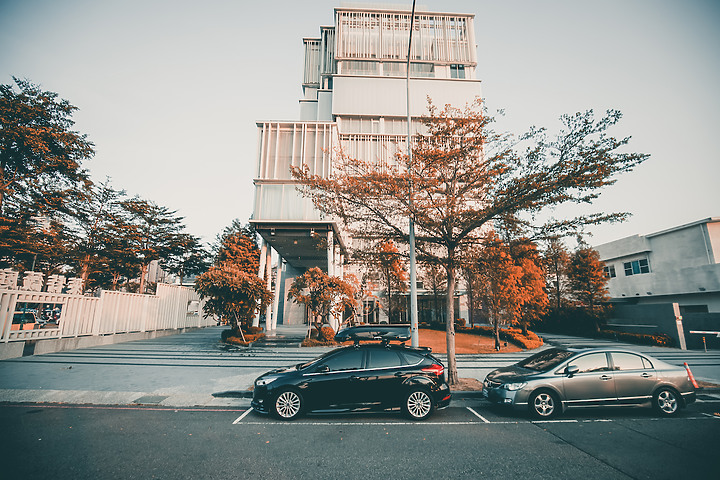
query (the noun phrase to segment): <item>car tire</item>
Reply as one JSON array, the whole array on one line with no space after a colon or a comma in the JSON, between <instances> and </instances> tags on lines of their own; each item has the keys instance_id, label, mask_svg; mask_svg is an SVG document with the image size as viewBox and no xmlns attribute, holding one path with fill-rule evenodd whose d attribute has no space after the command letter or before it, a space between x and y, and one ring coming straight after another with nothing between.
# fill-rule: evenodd
<instances>
[{"instance_id":1,"label":"car tire","mask_svg":"<svg viewBox=\"0 0 720 480\"><path fill-rule=\"evenodd\" d=\"M546 390L541 390L531 394L528 403L531 415L536 418L547 420L555 417L560 413L561 405L557 395L550 391Z\"/></svg>"},{"instance_id":2,"label":"car tire","mask_svg":"<svg viewBox=\"0 0 720 480\"><path fill-rule=\"evenodd\" d=\"M663 416L672 416L677 414L680 409L680 396L674 389L667 387L663 387L656 392L653 396L653 407L657 413Z\"/></svg>"},{"instance_id":3,"label":"car tire","mask_svg":"<svg viewBox=\"0 0 720 480\"><path fill-rule=\"evenodd\" d=\"M302 414L304 406L304 401L302 395L294 389L286 389L279 392L274 398L272 405L272 412L275 417L284 420L293 420L297 418Z\"/></svg>"},{"instance_id":4,"label":"car tire","mask_svg":"<svg viewBox=\"0 0 720 480\"><path fill-rule=\"evenodd\" d=\"M432 414L434 406L432 398L426 389L420 388L412 388L407 394L403 403L403 411L407 417L413 420L424 420Z\"/></svg>"}]
</instances>

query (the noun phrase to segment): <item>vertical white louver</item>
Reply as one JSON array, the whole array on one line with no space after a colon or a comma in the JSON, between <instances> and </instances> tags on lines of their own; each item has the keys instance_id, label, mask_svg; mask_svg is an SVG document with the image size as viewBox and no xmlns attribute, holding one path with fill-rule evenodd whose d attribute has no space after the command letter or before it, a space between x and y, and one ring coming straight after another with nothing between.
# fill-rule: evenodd
<instances>
[{"instance_id":1,"label":"vertical white louver","mask_svg":"<svg viewBox=\"0 0 720 480\"><path fill-rule=\"evenodd\" d=\"M336 59L377 59L381 60L406 59L411 15L407 12L373 12L336 9ZM411 54L412 60L423 62L459 63L476 65L475 49L471 41L472 16L467 16L440 14L416 14L414 42Z\"/></svg>"}]
</instances>

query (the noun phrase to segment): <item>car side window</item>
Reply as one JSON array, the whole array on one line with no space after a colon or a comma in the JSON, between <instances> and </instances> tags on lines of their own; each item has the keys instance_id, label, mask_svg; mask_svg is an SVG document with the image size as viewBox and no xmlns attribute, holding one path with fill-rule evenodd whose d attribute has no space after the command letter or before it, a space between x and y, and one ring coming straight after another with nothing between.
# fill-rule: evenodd
<instances>
[{"instance_id":1,"label":"car side window","mask_svg":"<svg viewBox=\"0 0 720 480\"><path fill-rule=\"evenodd\" d=\"M382 368L397 367L401 365L401 360L396 351L384 349L373 349L368 351L370 355L369 360L369 368Z\"/></svg>"},{"instance_id":2,"label":"car side window","mask_svg":"<svg viewBox=\"0 0 720 480\"><path fill-rule=\"evenodd\" d=\"M322 364L327 366L330 371L354 370L361 369L362 365L363 351L358 349L351 349L337 354L325 360Z\"/></svg>"},{"instance_id":3,"label":"car side window","mask_svg":"<svg viewBox=\"0 0 720 480\"><path fill-rule=\"evenodd\" d=\"M638 355L620 352L613 352L612 355L614 370L618 371L635 370L642 370L646 368L643 362L643 358Z\"/></svg>"},{"instance_id":4,"label":"car side window","mask_svg":"<svg viewBox=\"0 0 720 480\"><path fill-rule=\"evenodd\" d=\"M654 368L651 362L647 358L641 357L644 365L645 370L646 369L652 369Z\"/></svg>"},{"instance_id":5,"label":"car side window","mask_svg":"<svg viewBox=\"0 0 720 480\"><path fill-rule=\"evenodd\" d=\"M409 352L402 352L401 355L402 356L404 360L404 364L407 365L411 366L416 365L423 361L424 357L418 354Z\"/></svg>"},{"instance_id":6,"label":"car side window","mask_svg":"<svg viewBox=\"0 0 720 480\"><path fill-rule=\"evenodd\" d=\"M606 353L593 353L581 356L571 361L568 365L569 366L573 365L578 367L579 369L578 373L582 373L606 371L610 369L608 365Z\"/></svg>"}]
</instances>

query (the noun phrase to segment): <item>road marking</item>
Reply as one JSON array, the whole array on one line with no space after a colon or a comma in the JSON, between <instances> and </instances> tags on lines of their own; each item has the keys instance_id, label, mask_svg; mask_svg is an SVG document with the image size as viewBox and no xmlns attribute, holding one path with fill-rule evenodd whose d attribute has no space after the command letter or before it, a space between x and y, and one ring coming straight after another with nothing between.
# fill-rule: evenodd
<instances>
[{"instance_id":1,"label":"road marking","mask_svg":"<svg viewBox=\"0 0 720 480\"><path fill-rule=\"evenodd\" d=\"M253 409L251 406L247 411L246 411L240 416L232 423L233 425L237 424L245 418Z\"/></svg>"},{"instance_id":2,"label":"road marking","mask_svg":"<svg viewBox=\"0 0 720 480\"><path fill-rule=\"evenodd\" d=\"M425 421L411 422L335 422L331 421L323 422L305 422L301 421L291 422L276 422L269 421L265 422L242 422L242 425L266 425L271 424L275 425L296 426L404 426L408 425L419 426L432 426L455 425L480 425L480 423L475 421L447 422L429 422ZM516 422L503 422L506 423L518 423Z\"/></svg>"},{"instance_id":3,"label":"road marking","mask_svg":"<svg viewBox=\"0 0 720 480\"><path fill-rule=\"evenodd\" d=\"M530 423L536 424L545 423L579 423L579 421L575 419L568 419L566 420L541 420L531 421Z\"/></svg>"},{"instance_id":4,"label":"road marking","mask_svg":"<svg viewBox=\"0 0 720 480\"><path fill-rule=\"evenodd\" d=\"M239 412L243 411L242 409L230 408L201 408L179 407L170 406L148 407L140 405L134 406L124 406L120 405L116 406L61 404L29 403L17 403L15 404L6 404L1 406L6 407L15 407L24 408L31 407L36 408L59 409L78 409L101 410L130 410L153 411L188 412Z\"/></svg>"},{"instance_id":5,"label":"road marking","mask_svg":"<svg viewBox=\"0 0 720 480\"><path fill-rule=\"evenodd\" d=\"M467 409L480 419L485 423L490 423L489 421L473 409L470 407L466 407Z\"/></svg>"},{"instance_id":6,"label":"road marking","mask_svg":"<svg viewBox=\"0 0 720 480\"><path fill-rule=\"evenodd\" d=\"M714 414L702 413L702 415L715 419L720 419L720 415L716 413Z\"/></svg>"}]
</instances>

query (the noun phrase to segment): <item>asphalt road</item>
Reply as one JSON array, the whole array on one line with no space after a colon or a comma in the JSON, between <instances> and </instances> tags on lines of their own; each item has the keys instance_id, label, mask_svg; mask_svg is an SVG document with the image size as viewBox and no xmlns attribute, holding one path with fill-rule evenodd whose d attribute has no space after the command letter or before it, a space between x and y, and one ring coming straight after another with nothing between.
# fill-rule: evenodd
<instances>
[{"instance_id":1,"label":"asphalt road","mask_svg":"<svg viewBox=\"0 0 720 480\"><path fill-rule=\"evenodd\" d=\"M651 411L636 409L573 412L554 422L531 422L527 417L496 409L477 395L455 396L451 407L420 423L408 422L396 413L310 416L294 423L279 422L250 411L247 389L259 372L313 358L326 348L304 349L282 343L248 348L229 348L218 343L220 329L210 328L171 337L0 361L0 479L141 479L250 478L254 479L473 478L653 478L716 478L720 468L720 390L706 390L699 395L700 401L671 419L657 418ZM676 364L689 363L697 376L720 383L720 353L628 346ZM482 379L488 371L523 359L527 353L501 353L490 355L458 355L459 376ZM550 335L546 340L559 344L577 344L588 340Z\"/></svg>"},{"instance_id":2,"label":"asphalt road","mask_svg":"<svg viewBox=\"0 0 720 480\"><path fill-rule=\"evenodd\" d=\"M720 398L707 397L672 419L655 417L651 412L642 409L583 411L549 422L532 422L525 416L498 409L480 400L464 400L423 422L409 422L396 413L309 416L295 422L280 422L246 409L47 405L0 405L0 421L4 428L0 443L1 478L6 479L208 479L419 479L432 478L469 479L520 478L524 479L567 478L638 479L717 478L720 462L717 452L720 438Z\"/></svg>"}]
</instances>

